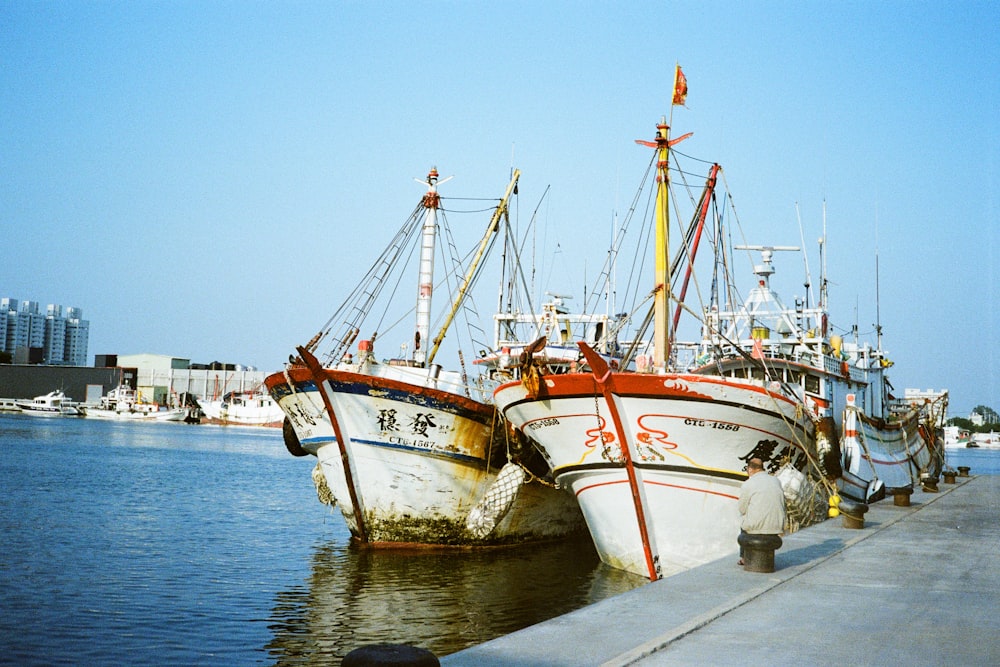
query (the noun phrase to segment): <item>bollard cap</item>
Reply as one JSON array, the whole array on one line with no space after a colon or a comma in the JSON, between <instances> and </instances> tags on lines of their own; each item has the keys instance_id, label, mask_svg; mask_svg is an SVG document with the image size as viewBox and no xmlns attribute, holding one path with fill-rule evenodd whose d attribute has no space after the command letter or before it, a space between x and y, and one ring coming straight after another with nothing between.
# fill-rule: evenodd
<instances>
[{"instance_id":1,"label":"bollard cap","mask_svg":"<svg viewBox=\"0 0 1000 667\"><path fill-rule=\"evenodd\" d=\"M440 663L437 657L429 650L403 644L383 643L379 644L363 646L353 650L345 656L342 662L342 667L438 667Z\"/></svg>"}]
</instances>

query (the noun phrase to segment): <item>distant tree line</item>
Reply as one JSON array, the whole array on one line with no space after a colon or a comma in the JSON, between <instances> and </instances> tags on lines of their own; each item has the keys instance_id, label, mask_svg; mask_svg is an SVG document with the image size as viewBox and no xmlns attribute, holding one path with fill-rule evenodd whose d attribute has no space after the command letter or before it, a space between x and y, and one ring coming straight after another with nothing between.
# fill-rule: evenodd
<instances>
[{"instance_id":1,"label":"distant tree line","mask_svg":"<svg viewBox=\"0 0 1000 667\"><path fill-rule=\"evenodd\" d=\"M983 421L982 425L977 425L970 419L955 417L948 420L948 425L953 425L973 433L978 432L986 433L994 431L1000 430L1000 415L993 409L982 405L978 405L971 411L972 415L977 415L981 416Z\"/></svg>"}]
</instances>

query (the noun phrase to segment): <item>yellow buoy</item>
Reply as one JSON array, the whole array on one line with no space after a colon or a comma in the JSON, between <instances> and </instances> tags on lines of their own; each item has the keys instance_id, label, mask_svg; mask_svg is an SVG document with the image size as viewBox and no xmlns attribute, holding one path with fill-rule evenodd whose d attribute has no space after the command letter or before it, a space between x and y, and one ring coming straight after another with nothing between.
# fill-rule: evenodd
<instances>
[{"instance_id":1,"label":"yellow buoy","mask_svg":"<svg viewBox=\"0 0 1000 667\"><path fill-rule=\"evenodd\" d=\"M839 506L841 500L838 495L833 495L829 497L829 504L831 508L835 508Z\"/></svg>"},{"instance_id":2,"label":"yellow buoy","mask_svg":"<svg viewBox=\"0 0 1000 667\"><path fill-rule=\"evenodd\" d=\"M831 507L828 512L828 516L831 518L835 518L840 515L840 510L835 507Z\"/></svg>"}]
</instances>

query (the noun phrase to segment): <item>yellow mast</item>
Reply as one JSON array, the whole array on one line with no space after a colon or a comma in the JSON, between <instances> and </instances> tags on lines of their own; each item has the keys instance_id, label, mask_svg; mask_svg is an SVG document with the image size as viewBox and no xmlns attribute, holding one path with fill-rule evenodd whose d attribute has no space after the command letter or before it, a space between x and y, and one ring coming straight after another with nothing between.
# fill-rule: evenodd
<instances>
[{"instance_id":1,"label":"yellow mast","mask_svg":"<svg viewBox=\"0 0 1000 667\"><path fill-rule=\"evenodd\" d=\"M669 127L664 116L657 126L656 148L658 156L657 171L657 181L655 233L655 280L654 311L654 351L653 366L658 371L665 370L669 352L668 347L670 338L669 323L670 266L669 255Z\"/></svg>"},{"instance_id":2,"label":"yellow mast","mask_svg":"<svg viewBox=\"0 0 1000 667\"><path fill-rule=\"evenodd\" d=\"M669 139L669 126L666 117L661 117L655 142L636 140L640 144L657 149L657 181L655 235L654 353L653 354L653 370L660 372L665 371L670 354L669 346L670 338L669 305L670 291L669 230L669 147L689 137L690 132L674 140ZM670 111L672 120L673 106L685 104L687 93L687 82L678 63L675 68Z\"/></svg>"}]
</instances>

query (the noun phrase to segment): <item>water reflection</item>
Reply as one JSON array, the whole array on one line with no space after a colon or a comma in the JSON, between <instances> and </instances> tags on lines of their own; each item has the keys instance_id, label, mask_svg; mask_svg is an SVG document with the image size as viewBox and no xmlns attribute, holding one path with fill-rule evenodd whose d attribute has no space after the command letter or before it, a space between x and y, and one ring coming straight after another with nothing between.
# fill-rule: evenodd
<instances>
[{"instance_id":1,"label":"water reflection","mask_svg":"<svg viewBox=\"0 0 1000 667\"><path fill-rule=\"evenodd\" d=\"M298 665L321 661L331 664L359 645L390 641L425 647L440 657L641 586L647 580L602 565L588 538L566 542L505 549L461 551L362 549L339 542L326 543L315 550L308 584L277 596L270 627L275 636L266 648L277 665Z\"/></svg>"}]
</instances>

